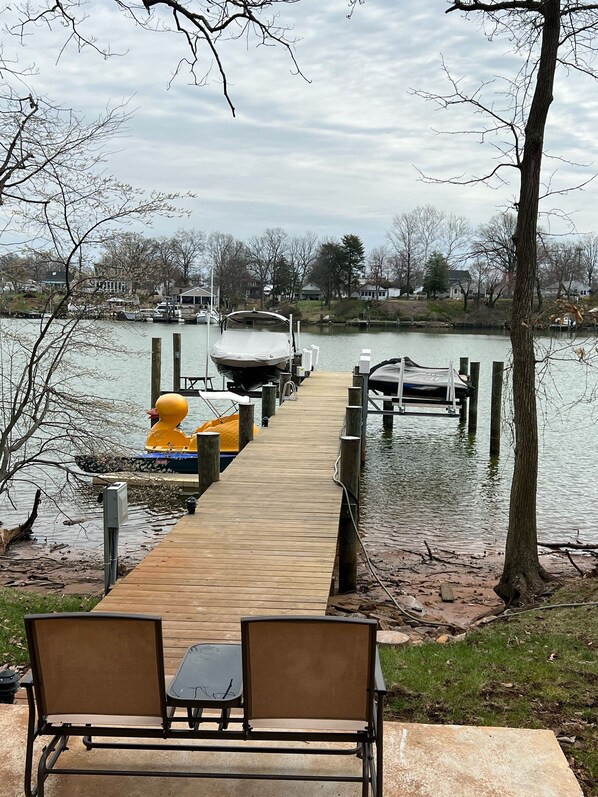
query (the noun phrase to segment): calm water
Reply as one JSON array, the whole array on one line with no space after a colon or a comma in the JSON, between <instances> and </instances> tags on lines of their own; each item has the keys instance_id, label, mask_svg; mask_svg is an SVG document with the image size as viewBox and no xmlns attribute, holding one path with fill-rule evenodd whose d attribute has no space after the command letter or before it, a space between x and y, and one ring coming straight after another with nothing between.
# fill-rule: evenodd
<instances>
[{"instance_id":1,"label":"calm water","mask_svg":"<svg viewBox=\"0 0 598 797\"><path fill-rule=\"evenodd\" d=\"M393 433L383 432L380 415L368 420L367 463L363 480L361 525L372 550L406 548L422 550L423 540L434 546L475 553L502 548L506 533L512 460L512 445L508 405L504 411L502 451L499 463L491 463L488 456L491 361L509 361L510 344L507 335L454 333L443 330L411 331L358 331L339 327L302 333L302 346L320 345L320 370L351 371L363 346L372 349L372 362L406 354L421 365L457 366L461 355L481 364L477 437L471 438L455 419L408 417L395 418ZM542 420L538 519L540 539L555 541L576 538L598 542L596 466L598 404L587 400L596 387L596 374L571 358L556 361L544 381L541 400ZM120 323L110 324L127 353L118 357L98 353L95 366L114 381L95 380L90 390L95 395L119 397L135 404L125 442L132 449L142 448L147 430L145 410L149 408L151 337L162 337L163 388L172 384L172 332L182 333L182 374L194 375L206 373L206 327ZM102 517L95 487L76 487L55 504L45 500L35 531L38 541L101 551ZM183 498L130 489L130 519L121 531L121 550L135 557L159 539L185 510ZM188 432L211 416L199 399L190 399L189 417L182 425ZM1 516L6 525L23 517L31 500L28 491L19 493L17 510L3 506ZM207 373L217 375L210 362ZM24 327L32 322L14 321ZM218 331L210 328L212 341ZM548 347L550 338L539 342Z\"/></svg>"}]
</instances>

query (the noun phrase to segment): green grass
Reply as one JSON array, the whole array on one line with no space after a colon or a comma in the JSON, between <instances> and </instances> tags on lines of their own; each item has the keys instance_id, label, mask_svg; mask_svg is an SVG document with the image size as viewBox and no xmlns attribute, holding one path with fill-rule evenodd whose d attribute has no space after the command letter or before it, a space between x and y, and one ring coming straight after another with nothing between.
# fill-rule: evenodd
<instances>
[{"instance_id":1,"label":"green grass","mask_svg":"<svg viewBox=\"0 0 598 797\"><path fill-rule=\"evenodd\" d=\"M23 622L23 616L30 613L46 613L80 611L88 611L98 602L98 598L65 595L47 594L38 594L18 589L0 588L0 663L15 665L24 665L28 663L28 653Z\"/></svg>"},{"instance_id":2,"label":"green grass","mask_svg":"<svg viewBox=\"0 0 598 797\"><path fill-rule=\"evenodd\" d=\"M577 738L565 751L574 758L576 772L589 797L598 797L598 606L533 612L505 621L496 622L468 634L463 641L447 645L429 643L419 646L381 649L381 658L389 691L387 707L388 717L413 722L552 729L558 735ZM598 580L588 579L558 591L550 600L554 603L598 601Z\"/></svg>"}]
</instances>

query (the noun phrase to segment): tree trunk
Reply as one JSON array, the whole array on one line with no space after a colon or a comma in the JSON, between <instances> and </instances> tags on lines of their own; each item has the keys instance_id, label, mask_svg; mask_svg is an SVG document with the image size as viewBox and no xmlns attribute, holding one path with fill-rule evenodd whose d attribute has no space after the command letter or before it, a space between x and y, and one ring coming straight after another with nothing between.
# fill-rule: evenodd
<instances>
[{"instance_id":1,"label":"tree trunk","mask_svg":"<svg viewBox=\"0 0 598 797\"><path fill-rule=\"evenodd\" d=\"M536 504L538 467L538 439L534 344L533 340L532 313L537 264L537 221L542 157L545 127L552 96L560 34L560 0L546 0L542 12L544 16L541 50L534 93L526 126L524 152L520 166L521 180L515 241L517 262L510 331L513 355L513 395L515 438L514 470L511 489L508 532L503 573L495 591L508 605L527 602L545 591L545 583L549 576L540 565L537 548Z\"/></svg>"},{"instance_id":2,"label":"tree trunk","mask_svg":"<svg viewBox=\"0 0 598 797\"><path fill-rule=\"evenodd\" d=\"M11 529L4 529L0 530L0 555L3 555L12 543L20 539L28 538L31 532L34 523L37 517L37 513L41 498L41 490L37 489L35 495L32 509L29 516L26 521L18 526Z\"/></svg>"}]
</instances>

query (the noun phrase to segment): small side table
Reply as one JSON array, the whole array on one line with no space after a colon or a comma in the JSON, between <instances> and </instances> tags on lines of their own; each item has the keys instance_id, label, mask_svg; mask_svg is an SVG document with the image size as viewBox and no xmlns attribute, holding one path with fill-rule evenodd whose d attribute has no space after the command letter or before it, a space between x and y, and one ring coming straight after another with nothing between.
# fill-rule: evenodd
<instances>
[{"instance_id":1,"label":"small side table","mask_svg":"<svg viewBox=\"0 0 598 797\"><path fill-rule=\"evenodd\" d=\"M187 708L189 726L194 729L198 728L204 708L222 708L219 729L225 729L228 725L231 708L242 705L242 675L241 644L215 644L203 643L191 646L186 652L174 678L167 691L168 704Z\"/></svg>"}]
</instances>

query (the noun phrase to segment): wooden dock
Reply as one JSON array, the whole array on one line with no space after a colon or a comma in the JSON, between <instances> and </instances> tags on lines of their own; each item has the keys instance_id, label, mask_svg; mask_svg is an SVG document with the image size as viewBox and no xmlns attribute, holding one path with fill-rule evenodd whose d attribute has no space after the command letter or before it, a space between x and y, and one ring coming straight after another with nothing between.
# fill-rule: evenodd
<instances>
[{"instance_id":1,"label":"wooden dock","mask_svg":"<svg viewBox=\"0 0 598 797\"><path fill-rule=\"evenodd\" d=\"M239 617L251 615L288 614L325 614L334 567L342 492L333 479L351 374L315 372L301 385L298 401L286 401L269 423L199 499L195 515L185 515L163 541L98 604L95 610L158 614L163 618L166 670L173 673L188 646L198 642L238 641L240 634Z\"/></svg>"}]
</instances>

